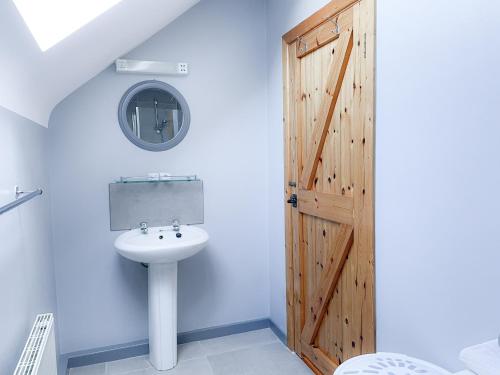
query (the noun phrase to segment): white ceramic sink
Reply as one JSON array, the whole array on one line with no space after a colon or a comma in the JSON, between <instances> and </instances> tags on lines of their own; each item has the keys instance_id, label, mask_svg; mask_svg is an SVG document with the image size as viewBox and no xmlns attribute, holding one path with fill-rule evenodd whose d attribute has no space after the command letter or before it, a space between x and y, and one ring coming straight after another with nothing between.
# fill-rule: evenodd
<instances>
[{"instance_id":1,"label":"white ceramic sink","mask_svg":"<svg viewBox=\"0 0 500 375\"><path fill-rule=\"evenodd\" d=\"M149 264L148 271L149 336L150 362L158 370L163 371L171 369L177 364L177 267L178 261L185 259L194 255L205 247L209 239L207 232L199 227L181 225L178 231L174 231L173 226L148 228L147 234L139 229L135 229L122 234L116 239L114 244L120 255L133 261Z\"/></svg>"},{"instance_id":2,"label":"white ceramic sink","mask_svg":"<svg viewBox=\"0 0 500 375\"><path fill-rule=\"evenodd\" d=\"M206 231L199 227L182 225L177 233L172 227L159 227L149 228L147 234L143 234L140 229L135 229L127 232L119 236L116 240L114 244L120 254L126 258L137 262L148 263L167 263L176 262L185 259L194 255L204 248L208 241L209 237Z\"/></svg>"}]
</instances>

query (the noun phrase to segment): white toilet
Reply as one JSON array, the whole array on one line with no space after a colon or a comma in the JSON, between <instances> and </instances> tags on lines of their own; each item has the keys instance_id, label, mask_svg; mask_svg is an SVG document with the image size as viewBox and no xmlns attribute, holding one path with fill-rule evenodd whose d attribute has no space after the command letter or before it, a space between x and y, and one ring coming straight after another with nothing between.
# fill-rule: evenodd
<instances>
[{"instance_id":1,"label":"white toilet","mask_svg":"<svg viewBox=\"0 0 500 375\"><path fill-rule=\"evenodd\" d=\"M464 349L460 354L460 358L467 369L456 373L452 373L440 367L428 362L397 353L380 353L363 355L350 359L339 366L333 375L453 375L500 375L500 350L499 341L495 340L489 342Z\"/></svg>"}]
</instances>

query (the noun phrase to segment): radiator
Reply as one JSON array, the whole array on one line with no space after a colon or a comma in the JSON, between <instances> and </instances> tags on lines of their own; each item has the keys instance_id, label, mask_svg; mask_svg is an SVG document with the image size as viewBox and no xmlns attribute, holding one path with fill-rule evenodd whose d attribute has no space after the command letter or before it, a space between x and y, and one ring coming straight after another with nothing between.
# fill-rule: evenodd
<instances>
[{"instance_id":1,"label":"radiator","mask_svg":"<svg viewBox=\"0 0 500 375\"><path fill-rule=\"evenodd\" d=\"M13 375L57 375L57 365L56 350L54 330L54 318L52 313L42 314L37 316L29 337L27 341L17 366Z\"/></svg>"}]
</instances>

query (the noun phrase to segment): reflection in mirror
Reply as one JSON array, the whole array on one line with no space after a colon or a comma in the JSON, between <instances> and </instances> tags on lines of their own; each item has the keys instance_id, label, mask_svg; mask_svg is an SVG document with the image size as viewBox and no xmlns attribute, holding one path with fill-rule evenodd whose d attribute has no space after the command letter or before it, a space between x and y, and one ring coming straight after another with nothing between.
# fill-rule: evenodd
<instances>
[{"instance_id":1,"label":"reflection in mirror","mask_svg":"<svg viewBox=\"0 0 500 375\"><path fill-rule=\"evenodd\" d=\"M133 96L128 105L127 110L127 122L132 132L139 138L150 143L164 143L174 138L179 132L182 126L182 120L183 118L181 105L172 94L166 91L157 89L146 89Z\"/></svg>"},{"instance_id":2,"label":"reflection in mirror","mask_svg":"<svg viewBox=\"0 0 500 375\"><path fill-rule=\"evenodd\" d=\"M188 105L182 94L173 87L163 82L151 80L137 83L126 91L120 102L118 114L119 124L125 136L134 144L143 149L151 151L163 151L178 145L186 135L190 124L190 114Z\"/></svg>"}]
</instances>

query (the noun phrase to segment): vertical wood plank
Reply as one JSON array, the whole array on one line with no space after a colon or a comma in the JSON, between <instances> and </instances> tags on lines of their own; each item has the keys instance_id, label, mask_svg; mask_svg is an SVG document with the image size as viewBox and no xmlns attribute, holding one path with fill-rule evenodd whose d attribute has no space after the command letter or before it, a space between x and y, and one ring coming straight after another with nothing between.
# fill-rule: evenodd
<instances>
[{"instance_id":1,"label":"vertical wood plank","mask_svg":"<svg viewBox=\"0 0 500 375\"><path fill-rule=\"evenodd\" d=\"M334 127L330 123L322 155L323 166L322 191L327 192L333 192L333 172L335 159L334 158L335 149L334 146ZM320 69L318 69L322 78L330 68L333 54L331 52L336 44L335 42L321 49L321 56ZM325 82L320 82L319 86L322 93L326 88Z\"/></svg>"},{"instance_id":2,"label":"vertical wood plank","mask_svg":"<svg viewBox=\"0 0 500 375\"><path fill-rule=\"evenodd\" d=\"M359 345L360 328L362 324L360 317L361 313L361 301L359 297L359 291L357 278L357 274L359 243L359 210L353 209L354 225L354 243L348 260L344 268L345 276L345 297L349 299L344 311L344 324L343 359L344 361L356 355ZM356 105L355 101L359 92L359 85L357 81L359 66L359 57L357 53L359 49L358 31L359 19L359 4L354 4L353 11L354 45L353 49L352 62L354 73L352 91L353 89L353 101L352 106L353 120L349 125L349 136L343 144L346 148L346 154L349 154L349 163L347 167L351 172L348 181L346 178L346 184L351 184L351 179L354 186L353 190L354 206L359 206L359 194L357 194L358 182L359 175L365 174L362 166L359 166L359 137L360 139L359 109Z\"/></svg>"},{"instance_id":3,"label":"vertical wood plank","mask_svg":"<svg viewBox=\"0 0 500 375\"><path fill-rule=\"evenodd\" d=\"M289 181L295 181L296 173L294 177L295 163L295 154L296 148L293 143L295 131L295 107L293 97L294 89L294 83L293 76L295 69L296 59L289 57L288 44L282 41L283 88L284 107L283 112L284 148L285 174L284 172L285 200L294 192L292 186L289 186ZM285 243L286 279L287 277L286 288L287 330L287 344L291 351L295 350L295 315L293 307L294 289L293 261L294 249L296 243L294 240L294 229L293 208L284 201L285 213Z\"/></svg>"},{"instance_id":4,"label":"vertical wood plank","mask_svg":"<svg viewBox=\"0 0 500 375\"><path fill-rule=\"evenodd\" d=\"M330 303L330 307L331 315L330 313L331 326L334 334L330 343L330 348L329 352L336 358L336 362L340 364L343 358L342 353L343 331L342 314L343 294L341 293L342 289L342 274L337 284L334 295ZM330 235L330 242L333 246L338 235L339 226L332 227L332 232Z\"/></svg>"},{"instance_id":5,"label":"vertical wood plank","mask_svg":"<svg viewBox=\"0 0 500 375\"><path fill-rule=\"evenodd\" d=\"M365 0L355 7L354 21L356 25L354 58L355 62L354 110L355 118L353 130L354 147L355 145L353 172L354 170L354 210L355 236L356 240L354 245L355 265L355 284L352 291L352 296L355 308L353 312L356 324L352 328L352 356L375 351L373 275L374 271L373 266L373 206L372 195L373 165L372 150L373 137L369 130L373 123L373 82L374 78L371 59L368 55L369 32L374 16L367 13L372 6L369 0ZM372 307L365 307L365 305L372 305Z\"/></svg>"},{"instance_id":6,"label":"vertical wood plank","mask_svg":"<svg viewBox=\"0 0 500 375\"><path fill-rule=\"evenodd\" d=\"M363 293L363 303L361 307L361 318L362 322L361 333L361 353L370 353L375 351L375 347L374 274L374 204L373 200L374 162L374 132L375 78L375 0L363 0L360 4L360 17L359 32L361 44L359 54L363 59L361 66L361 85L362 109L360 113L363 129L363 136L361 143L363 150L363 160L364 172L362 186L359 192L362 210L360 239L358 276L360 287Z\"/></svg>"},{"instance_id":7,"label":"vertical wood plank","mask_svg":"<svg viewBox=\"0 0 500 375\"><path fill-rule=\"evenodd\" d=\"M328 259L328 255L332 249L329 246L329 235L328 237L329 228L331 224L326 220L318 219L320 223L317 234L318 240L321 244L321 258L319 268L321 272L317 281L317 286L319 286L327 265ZM332 334L329 316L330 312L329 308L327 307L324 319L323 318L322 326L318 333L318 347L324 348L326 353L329 353L328 349Z\"/></svg>"},{"instance_id":8,"label":"vertical wood plank","mask_svg":"<svg viewBox=\"0 0 500 375\"><path fill-rule=\"evenodd\" d=\"M304 262L305 264L304 255L305 248L304 239L304 222L303 215L298 212L298 210L293 210L294 230L294 258L293 262L294 268L294 298L295 328L294 332L295 336L295 351L300 357L302 354L300 335L305 321L305 307ZM298 180L303 167L303 140L305 124L304 111L304 102L305 98L302 95L302 77L303 65L300 60L296 57L296 46L294 42L290 47L290 59L294 59L295 62L293 99L295 111L295 143L294 141L296 159L295 164L295 180L298 186Z\"/></svg>"}]
</instances>

